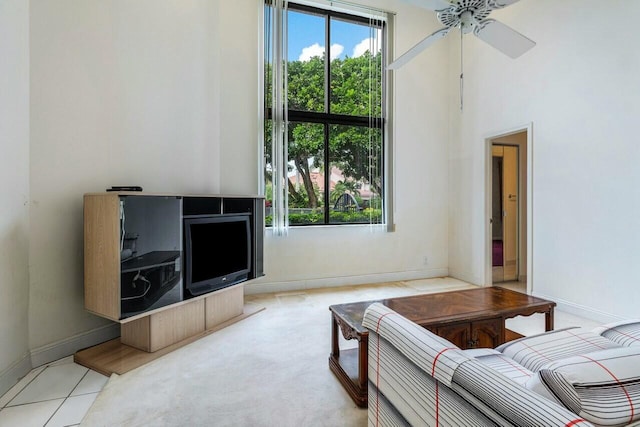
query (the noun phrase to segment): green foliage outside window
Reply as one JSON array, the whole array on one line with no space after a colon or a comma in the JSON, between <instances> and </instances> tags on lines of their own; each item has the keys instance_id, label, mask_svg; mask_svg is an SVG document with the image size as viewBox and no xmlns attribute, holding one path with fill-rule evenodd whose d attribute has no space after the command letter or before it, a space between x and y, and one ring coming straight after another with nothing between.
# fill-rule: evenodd
<instances>
[{"instance_id":1,"label":"green foliage outside window","mask_svg":"<svg viewBox=\"0 0 640 427\"><path fill-rule=\"evenodd\" d=\"M288 166L290 175L295 175L295 179L288 179L288 215L290 224L324 224L327 208L330 223L382 223L382 191L383 133L380 125L373 126L364 119L381 120L382 115L381 92L383 73L381 66L382 54L373 55L368 51L361 56L332 59L330 63L328 111L324 101L327 97L325 82L326 67L324 55L314 57L306 61L289 61L287 65L288 105L290 122L288 128ZM267 207L271 205L272 196L271 145L271 119L265 121L265 171ZM340 124L328 122L316 122L312 119L302 119L300 114L292 119L292 112L321 113L346 117ZM357 209L344 211L333 208L337 201L344 193L351 194L357 203ZM318 179L324 188L327 183L322 180L334 170L341 171L342 176L325 195L318 185ZM267 105L269 105L271 64L265 64L265 74ZM363 200L362 189L367 186L367 200ZM271 217L267 209L266 223L271 225ZM325 147L325 139L328 135L328 147Z\"/></svg>"}]
</instances>

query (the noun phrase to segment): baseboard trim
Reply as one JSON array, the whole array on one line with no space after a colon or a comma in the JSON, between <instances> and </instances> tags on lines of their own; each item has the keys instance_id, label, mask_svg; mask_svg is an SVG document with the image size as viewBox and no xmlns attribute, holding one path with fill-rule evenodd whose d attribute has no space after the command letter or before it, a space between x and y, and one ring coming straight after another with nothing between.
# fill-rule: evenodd
<instances>
[{"instance_id":1,"label":"baseboard trim","mask_svg":"<svg viewBox=\"0 0 640 427\"><path fill-rule=\"evenodd\" d=\"M627 318L615 315L585 306L551 296L538 293L534 291L531 295L541 298L556 302L556 309L577 316L603 323L609 323L624 320Z\"/></svg>"},{"instance_id":2,"label":"baseboard trim","mask_svg":"<svg viewBox=\"0 0 640 427\"><path fill-rule=\"evenodd\" d=\"M25 353L22 357L10 366L0 373L0 396L4 395L8 391L22 378L31 371L32 367L29 353Z\"/></svg>"},{"instance_id":3,"label":"baseboard trim","mask_svg":"<svg viewBox=\"0 0 640 427\"><path fill-rule=\"evenodd\" d=\"M31 350L30 354L31 364L34 368L74 354L76 351L105 342L120 336L120 325L117 323L113 323L82 333L54 343Z\"/></svg>"},{"instance_id":4,"label":"baseboard trim","mask_svg":"<svg viewBox=\"0 0 640 427\"><path fill-rule=\"evenodd\" d=\"M464 281L474 285L481 286L489 286L492 284L485 284L483 279L478 277L474 277L473 273L469 272L465 272L453 270L449 270L449 277Z\"/></svg>"},{"instance_id":5,"label":"baseboard trim","mask_svg":"<svg viewBox=\"0 0 640 427\"><path fill-rule=\"evenodd\" d=\"M448 268L410 271L380 273L361 275L322 278L302 280L271 282L267 282L260 280L245 284L245 294L247 295L305 290L309 289L352 286L357 285L398 281L435 278L448 276Z\"/></svg>"}]
</instances>

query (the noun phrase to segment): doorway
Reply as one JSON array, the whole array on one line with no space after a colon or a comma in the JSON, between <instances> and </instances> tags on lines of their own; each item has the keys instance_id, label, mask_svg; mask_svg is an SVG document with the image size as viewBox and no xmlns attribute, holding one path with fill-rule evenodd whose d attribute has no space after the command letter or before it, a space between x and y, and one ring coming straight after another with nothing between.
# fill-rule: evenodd
<instances>
[{"instance_id":1,"label":"doorway","mask_svg":"<svg viewBox=\"0 0 640 427\"><path fill-rule=\"evenodd\" d=\"M531 178L530 174L531 164L531 125L491 136L485 140L487 152L486 163L486 210L487 222L486 245L486 271L485 276L487 285L495 285L505 286L523 292L531 293L531 232L529 218L531 210L530 192Z\"/></svg>"},{"instance_id":2,"label":"doorway","mask_svg":"<svg viewBox=\"0 0 640 427\"><path fill-rule=\"evenodd\" d=\"M492 216L491 220L492 228L492 282L494 283L518 281L519 275L518 261L519 255L518 247L519 237L518 225L519 221L518 167L519 147L498 143L492 143Z\"/></svg>"}]
</instances>

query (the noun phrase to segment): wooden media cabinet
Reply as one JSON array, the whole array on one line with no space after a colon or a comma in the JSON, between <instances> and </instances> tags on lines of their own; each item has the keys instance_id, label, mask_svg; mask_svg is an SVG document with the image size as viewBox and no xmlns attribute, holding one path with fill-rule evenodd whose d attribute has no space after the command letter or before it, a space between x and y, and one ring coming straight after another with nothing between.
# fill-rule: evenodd
<instances>
[{"instance_id":1,"label":"wooden media cabinet","mask_svg":"<svg viewBox=\"0 0 640 427\"><path fill-rule=\"evenodd\" d=\"M74 361L106 375L123 373L261 310L244 304L244 282L263 276L264 199L256 196L185 195L152 194L137 192L105 192L84 195L84 274L85 308L92 313L120 323L121 337L75 353ZM228 256L238 256L240 260L230 260ZM236 238L245 242L233 243Z\"/></svg>"}]
</instances>

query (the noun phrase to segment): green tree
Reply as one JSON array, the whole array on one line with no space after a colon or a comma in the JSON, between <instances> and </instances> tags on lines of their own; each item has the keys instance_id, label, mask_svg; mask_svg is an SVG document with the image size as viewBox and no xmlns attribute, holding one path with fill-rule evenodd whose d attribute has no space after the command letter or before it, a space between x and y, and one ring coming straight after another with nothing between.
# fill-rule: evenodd
<instances>
[{"instance_id":1,"label":"green tree","mask_svg":"<svg viewBox=\"0 0 640 427\"><path fill-rule=\"evenodd\" d=\"M355 180L351 179L346 179L344 180L339 180L336 184L334 188L331 193L330 201L333 205L337 201L339 197L346 193L351 194L355 198L358 203L361 203L362 201L360 197L359 184Z\"/></svg>"},{"instance_id":2,"label":"green tree","mask_svg":"<svg viewBox=\"0 0 640 427\"><path fill-rule=\"evenodd\" d=\"M289 180L290 205L303 205L310 208L318 208L322 198L313 182L312 173L313 168L323 168L327 161L341 169L346 177L344 182L360 182L369 183L374 193L381 195L382 135L380 129L358 126L331 125L329 129L329 159L324 159L324 125L315 123L290 123L288 135L289 142L288 146L289 158L300 175L303 185L298 190ZM331 61L331 73L329 103L330 113L363 117L380 118L382 109L379 91L370 89L380 87L382 79L381 54L372 55L368 52L356 58L335 59ZM288 62L288 104L291 111L325 112L325 57L315 57L307 61L292 61ZM265 158L268 166L271 162L271 122L267 121L265 128ZM266 95L269 100L271 66L267 63L265 70ZM265 173L268 179L271 171L268 167Z\"/></svg>"}]
</instances>

